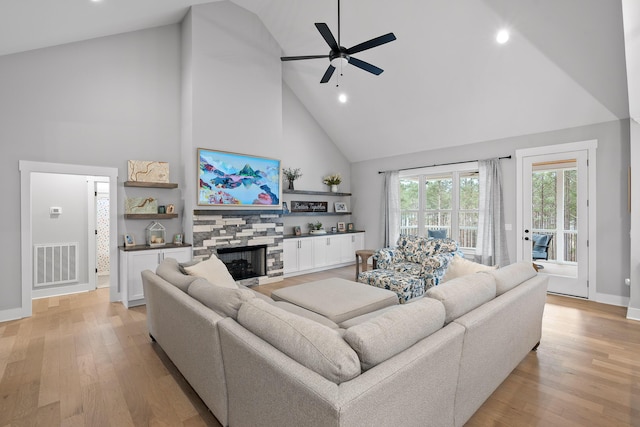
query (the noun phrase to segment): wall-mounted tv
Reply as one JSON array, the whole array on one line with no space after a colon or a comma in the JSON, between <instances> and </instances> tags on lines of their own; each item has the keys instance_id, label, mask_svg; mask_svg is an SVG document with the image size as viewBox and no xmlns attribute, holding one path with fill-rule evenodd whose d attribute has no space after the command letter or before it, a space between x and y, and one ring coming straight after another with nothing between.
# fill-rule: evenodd
<instances>
[{"instance_id":1,"label":"wall-mounted tv","mask_svg":"<svg viewBox=\"0 0 640 427\"><path fill-rule=\"evenodd\" d=\"M241 209L250 208L273 209L281 209L281 177L280 160L221 151L198 148L198 205Z\"/></svg>"}]
</instances>

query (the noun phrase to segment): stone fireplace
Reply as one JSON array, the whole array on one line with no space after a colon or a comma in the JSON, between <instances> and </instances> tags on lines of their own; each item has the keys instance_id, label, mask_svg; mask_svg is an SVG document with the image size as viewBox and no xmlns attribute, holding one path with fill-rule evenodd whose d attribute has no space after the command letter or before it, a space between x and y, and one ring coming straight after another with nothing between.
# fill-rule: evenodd
<instances>
[{"instance_id":1,"label":"stone fireplace","mask_svg":"<svg viewBox=\"0 0 640 427\"><path fill-rule=\"evenodd\" d=\"M215 254L226 263L224 257L228 258L228 268L238 270L247 269L247 264L252 263L252 269L261 262L252 257L261 255L237 255L241 252L246 252L248 248L264 248L264 271L254 272L253 277L242 279L235 279L248 286L260 285L283 280L283 222L279 212L267 211L246 211L194 210L193 223L193 253L194 259L207 259L211 254ZM249 250L248 252L260 252Z\"/></svg>"}]
</instances>

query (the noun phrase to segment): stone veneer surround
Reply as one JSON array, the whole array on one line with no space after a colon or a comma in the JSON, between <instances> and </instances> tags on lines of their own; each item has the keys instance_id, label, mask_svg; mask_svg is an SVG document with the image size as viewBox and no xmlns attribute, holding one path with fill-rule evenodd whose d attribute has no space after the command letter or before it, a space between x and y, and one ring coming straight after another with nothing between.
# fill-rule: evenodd
<instances>
[{"instance_id":1,"label":"stone veneer surround","mask_svg":"<svg viewBox=\"0 0 640 427\"><path fill-rule=\"evenodd\" d=\"M233 211L225 212L217 211L195 210L193 218L193 259L206 259L220 247L238 247L258 245L267 245L267 255L266 276L243 280L239 282L248 286L260 285L283 280L283 222L279 211L275 213L271 213L244 211Z\"/></svg>"}]
</instances>

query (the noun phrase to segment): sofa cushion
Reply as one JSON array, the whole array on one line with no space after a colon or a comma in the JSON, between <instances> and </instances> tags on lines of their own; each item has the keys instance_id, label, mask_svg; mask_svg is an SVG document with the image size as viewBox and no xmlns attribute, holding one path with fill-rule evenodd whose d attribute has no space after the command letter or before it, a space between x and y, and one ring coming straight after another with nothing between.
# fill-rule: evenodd
<instances>
[{"instance_id":1,"label":"sofa cushion","mask_svg":"<svg viewBox=\"0 0 640 427\"><path fill-rule=\"evenodd\" d=\"M425 294L427 297L439 300L444 305L446 313L445 323L448 323L496 297L496 282L492 275L483 273L476 273L460 277L429 289Z\"/></svg>"},{"instance_id":2,"label":"sofa cushion","mask_svg":"<svg viewBox=\"0 0 640 427\"><path fill-rule=\"evenodd\" d=\"M166 281L172 284L184 292L186 292L193 281L197 280L197 277L183 274L180 270L177 260L173 258L165 258L158 266L156 270L156 274Z\"/></svg>"},{"instance_id":3,"label":"sofa cushion","mask_svg":"<svg viewBox=\"0 0 640 427\"><path fill-rule=\"evenodd\" d=\"M431 299L421 299L411 303L394 307L378 316L358 325L349 328L344 335L344 339L357 352L363 371L367 370L405 350L424 338L439 330L444 324L445 310L441 302Z\"/></svg>"},{"instance_id":4,"label":"sofa cushion","mask_svg":"<svg viewBox=\"0 0 640 427\"><path fill-rule=\"evenodd\" d=\"M445 274L441 281L443 283L455 278L482 271L494 270L498 268L498 266L489 266L468 260L458 254L455 254L445 273Z\"/></svg>"},{"instance_id":5,"label":"sofa cushion","mask_svg":"<svg viewBox=\"0 0 640 427\"><path fill-rule=\"evenodd\" d=\"M185 267L185 269L189 275L200 277L205 279L214 285L228 288L237 289L238 287L235 281L229 272L225 264L213 254L212 254L209 259L191 266Z\"/></svg>"},{"instance_id":6,"label":"sofa cushion","mask_svg":"<svg viewBox=\"0 0 640 427\"><path fill-rule=\"evenodd\" d=\"M353 349L343 340L338 331L331 329L316 322L286 311L276 306L261 300L254 299L243 304L239 310L238 322L248 330L264 340L302 365L337 384L353 379L361 373L360 363L357 355Z\"/></svg>"},{"instance_id":7,"label":"sofa cushion","mask_svg":"<svg viewBox=\"0 0 640 427\"><path fill-rule=\"evenodd\" d=\"M537 273L534 268L532 263L528 261L517 262L496 270L487 272L494 277L496 284L496 294L501 295L525 281L535 276Z\"/></svg>"},{"instance_id":8,"label":"sofa cushion","mask_svg":"<svg viewBox=\"0 0 640 427\"><path fill-rule=\"evenodd\" d=\"M234 289L217 286L211 284L206 279L198 278L188 287L188 293L190 296L221 315L237 319L238 311L243 302L253 299L255 295L253 291L244 289Z\"/></svg>"},{"instance_id":9,"label":"sofa cushion","mask_svg":"<svg viewBox=\"0 0 640 427\"><path fill-rule=\"evenodd\" d=\"M271 304L286 311L314 321L328 327L332 329L339 329L339 326L334 322L319 314L313 312L302 307L300 307L285 301L275 301Z\"/></svg>"},{"instance_id":10,"label":"sofa cushion","mask_svg":"<svg viewBox=\"0 0 640 427\"><path fill-rule=\"evenodd\" d=\"M341 328L347 329L353 326L355 326L380 316L382 314L390 310L393 310L399 306L390 306L368 313L352 318L340 323L339 326Z\"/></svg>"}]
</instances>

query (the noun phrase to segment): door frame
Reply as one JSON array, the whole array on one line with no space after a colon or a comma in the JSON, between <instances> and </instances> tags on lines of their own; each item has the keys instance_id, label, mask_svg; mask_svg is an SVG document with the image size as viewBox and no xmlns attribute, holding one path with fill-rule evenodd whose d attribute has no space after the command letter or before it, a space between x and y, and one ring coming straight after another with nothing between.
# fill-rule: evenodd
<instances>
[{"instance_id":1,"label":"door frame","mask_svg":"<svg viewBox=\"0 0 640 427\"><path fill-rule=\"evenodd\" d=\"M110 200L117 201L117 186L118 168L39 162L20 160L19 164L21 188L21 263L22 305L20 311L20 317L30 317L32 313L33 254L32 245L32 224L31 181L32 173L46 173L91 176L104 176L109 177L109 190ZM110 231L110 271L118 271L117 240L117 232ZM119 301L119 295L117 275L110 275L110 301ZM110 203L109 216L111 230L117 230L117 203Z\"/></svg>"},{"instance_id":2,"label":"door frame","mask_svg":"<svg viewBox=\"0 0 640 427\"><path fill-rule=\"evenodd\" d=\"M587 170L588 200L587 212L588 216L588 300L596 300L597 295L596 258L597 236L596 229L596 158L597 140L582 141L515 150L516 162L516 252L518 261L524 260L523 246L521 243L524 237L523 232L523 205L524 199L523 190L523 158L531 156L579 151L587 151L587 158L588 166Z\"/></svg>"}]
</instances>

